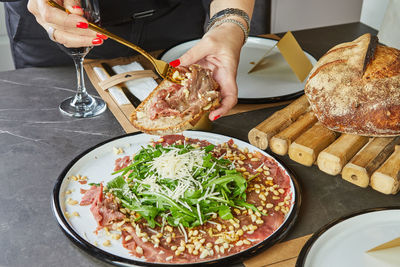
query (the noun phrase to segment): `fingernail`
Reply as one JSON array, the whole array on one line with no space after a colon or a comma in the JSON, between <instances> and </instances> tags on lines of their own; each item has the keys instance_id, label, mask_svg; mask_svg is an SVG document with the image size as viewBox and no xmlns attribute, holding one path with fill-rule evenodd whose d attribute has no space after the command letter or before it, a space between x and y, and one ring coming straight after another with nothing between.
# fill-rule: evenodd
<instances>
[{"instance_id":1,"label":"fingernail","mask_svg":"<svg viewBox=\"0 0 400 267\"><path fill-rule=\"evenodd\" d=\"M102 43L104 41L100 38L96 38L92 40L92 44L97 45Z\"/></svg>"},{"instance_id":2,"label":"fingernail","mask_svg":"<svg viewBox=\"0 0 400 267\"><path fill-rule=\"evenodd\" d=\"M221 115L218 115L214 117L213 121L214 121L221 117Z\"/></svg>"},{"instance_id":3,"label":"fingernail","mask_svg":"<svg viewBox=\"0 0 400 267\"><path fill-rule=\"evenodd\" d=\"M79 6L72 6L73 9L83 9Z\"/></svg>"},{"instance_id":4,"label":"fingernail","mask_svg":"<svg viewBox=\"0 0 400 267\"><path fill-rule=\"evenodd\" d=\"M109 38L108 37L102 34L98 33L97 32L96 36L105 40Z\"/></svg>"},{"instance_id":5,"label":"fingernail","mask_svg":"<svg viewBox=\"0 0 400 267\"><path fill-rule=\"evenodd\" d=\"M180 61L181 60L177 59L173 61L172 60L169 64L173 67L176 67L180 65Z\"/></svg>"},{"instance_id":6,"label":"fingernail","mask_svg":"<svg viewBox=\"0 0 400 267\"><path fill-rule=\"evenodd\" d=\"M78 22L76 25L76 27L84 29L88 28L88 23L82 22Z\"/></svg>"}]
</instances>

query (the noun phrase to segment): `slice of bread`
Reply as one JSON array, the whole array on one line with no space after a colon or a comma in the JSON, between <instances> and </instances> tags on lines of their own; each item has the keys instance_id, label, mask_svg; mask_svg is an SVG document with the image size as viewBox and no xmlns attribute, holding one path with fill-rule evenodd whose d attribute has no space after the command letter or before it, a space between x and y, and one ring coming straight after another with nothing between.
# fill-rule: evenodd
<instances>
[{"instance_id":1,"label":"slice of bread","mask_svg":"<svg viewBox=\"0 0 400 267\"><path fill-rule=\"evenodd\" d=\"M167 80L163 80L153 91L136 109L131 115L130 120L135 127L145 133L156 135L162 135L182 132L185 130L193 128L203 115L205 115L210 111L216 108L220 105L220 97L219 86L213 79L210 70L206 70L197 65L192 65L187 69L190 70L200 71L205 75L194 75L196 81L187 82L183 82L183 86L180 90L187 90L189 94L194 92L197 93L195 87L204 82L208 79L208 86L207 90L217 92L216 97L208 99L208 101L202 104L200 107L195 113L191 112L179 112L185 115L159 115L155 118L151 118L154 116L153 106L161 90L165 90L177 85ZM190 73L187 77L191 77ZM183 97L186 94L182 94Z\"/></svg>"}]
</instances>

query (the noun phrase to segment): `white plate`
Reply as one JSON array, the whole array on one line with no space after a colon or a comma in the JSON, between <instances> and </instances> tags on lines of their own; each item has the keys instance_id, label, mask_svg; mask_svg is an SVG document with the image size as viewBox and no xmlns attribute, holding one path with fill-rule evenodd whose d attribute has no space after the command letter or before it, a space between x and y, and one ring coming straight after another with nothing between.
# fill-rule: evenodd
<instances>
[{"instance_id":1,"label":"white plate","mask_svg":"<svg viewBox=\"0 0 400 267\"><path fill-rule=\"evenodd\" d=\"M303 93L305 82L301 83L281 54L278 48L274 47L269 56L270 67L248 74L248 72L261 58L267 51L278 42L275 40L257 37L249 37L247 42L243 47L241 53L237 76L238 90L238 97L240 102L245 103L257 103L281 101L297 97ZM193 40L178 45L166 51L161 57L161 59L169 62L178 58L196 44L200 40ZM310 60L314 66L317 61L313 56L306 52L305 53Z\"/></svg>"},{"instance_id":2,"label":"white plate","mask_svg":"<svg viewBox=\"0 0 400 267\"><path fill-rule=\"evenodd\" d=\"M89 188L88 184L84 186L74 181L70 182L68 177L79 174L88 177L90 183L107 182L114 177L110 174L113 172L115 159L128 155L132 155L158 137L140 133L136 133L117 137L99 144L89 149L78 156L66 167L59 177L53 191L53 195L52 204L54 213L60 225L68 237L76 244L90 254L103 260L114 264L130 266L134 264L144 265L144 261L129 254L129 251L123 247L120 241L113 240L102 231L97 236L94 232L97 226L97 223L92 215L88 206L72 205L66 205L66 200L69 198L80 201L81 197L80 188L84 187ZM281 163L277 162L280 168L289 175L293 202L291 208L286 217L284 222L271 236L247 250L238 254L215 260L212 262L234 260L252 255L257 252L268 247L282 239L295 222L300 206L301 199L298 185L292 174ZM203 139L215 144L229 141L231 138L226 136L206 132L194 131L187 131L183 134L188 137ZM271 158L274 158L261 150L242 141L232 138L236 144L241 148L247 147L251 151L258 151ZM113 148L123 148L124 154L117 155L113 153ZM69 213L78 212L80 216L68 218L65 215L65 211ZM112 240L112 246L103 246L103 242L107 239ZM70 194L64 194L68 190L73 192Z\"/></svg>"},{"instance_id":3,"label":"white plate","mask_svg":"<svg viewBox=\"0 0 400 267\"><path fill-rule=\"evenodd\" d=\"M310 238L303 248L298 258L296 266L313 267L317 266L320 267L354 267L358 266L367 267L391 267L400 266L400 247L366 253L366 251L400 236L400 207L395 208L382 208L372 209L360 212L335 221L322 228Z\"/></svg>"}]
</instances>

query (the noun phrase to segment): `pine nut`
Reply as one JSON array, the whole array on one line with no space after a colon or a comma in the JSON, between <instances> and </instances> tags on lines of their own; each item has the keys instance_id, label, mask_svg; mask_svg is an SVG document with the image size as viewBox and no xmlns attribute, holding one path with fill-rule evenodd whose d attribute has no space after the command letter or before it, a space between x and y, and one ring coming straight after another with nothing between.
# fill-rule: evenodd
<instances>
[{"instance_id":1,"label":"pine nut","mask_svg":"<svg viewBox=\"0 0 400 267\"><path fill-rule=\"evenodd\" d=\"M275 206L271 203L267 203L266 206L267 209L272 208Z\"/></svg>"},{"instance_id":2,"label":"pine nut","mask_svg":"<svg viewBox=\"0 0 400 267\"><path fill-rule=\"evenodd\" d=\"M202 259L206 258L209 254L208 250L203 250L199 257L201 259Z\"/></svg>"},{"instance_id":3,"label":"pine nut","mask_svg":"<svg viewBox=\"0 0 400 267\"><path fill-rule=\"evenodd\" d=\"M143 250L142 247L138 246L137 246L135 250L138 254L142 255L143 254Z\"/></svg>"},{"instance_id":4,"label":"pine nut","mask_svg":"<svg viewBox=\"0 0 400 267\"><path fill-rule=\"evenodd\" d=\"M121 237L121 235L119 234L112 234L111 237L115 240L119 240Z\"/></svg>"},{"instance_id":5,"label":"pine nut","mask_svg":"<svg viewBox=\"0 0 400 267\"><path fill-rule=\"evenodd\" d=\"M243 245L243 241L242 240L238 240L240 241L236 242L236 246L242 246Z\"/></svg>"}]
</instances>

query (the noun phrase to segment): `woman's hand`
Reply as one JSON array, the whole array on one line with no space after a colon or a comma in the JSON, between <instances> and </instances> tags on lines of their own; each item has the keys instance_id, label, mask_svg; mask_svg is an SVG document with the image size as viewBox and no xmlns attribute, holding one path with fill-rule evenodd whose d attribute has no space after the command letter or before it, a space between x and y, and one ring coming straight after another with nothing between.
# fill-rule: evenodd
<instances>
[{"instance_id":1,"label":"woman's hand","mask_svg":"<svg viewBox=\"0 0 400 267\"><path fill-rule=\"evenodd\" d=\"M195 63L212 70L214 74L214 79L220 84L222 99L221 106L217 109L211 112L209 116L210 120L215 120L226 113L236 105L238 90L236 80L237 69L242 45L243 45L244 37L243 31L236 25L231 23L225 23L208 31L199 42L187 52L179 58L180 64L185 66Z\"/></svg>"},{"instance_id":2,"label":"woman's hand","mask_svg":"<svg viewBox=\"0 0 400 267\"><path fill-rule=\"evenodd\" d=\"M88 21L83 16L83 11L80 5L80 1L74 0L54 0L59 4L67 9L72 14L69 14L47 4L47 0L29 0L27 5L28 9L35 17L38 22L48 33L50 28L54 28L52 39L59 43L60 43L69 48L76 47L84 47L96 45L101 45L107 37L88 29Z\"/></svg>"}]
</instances>

